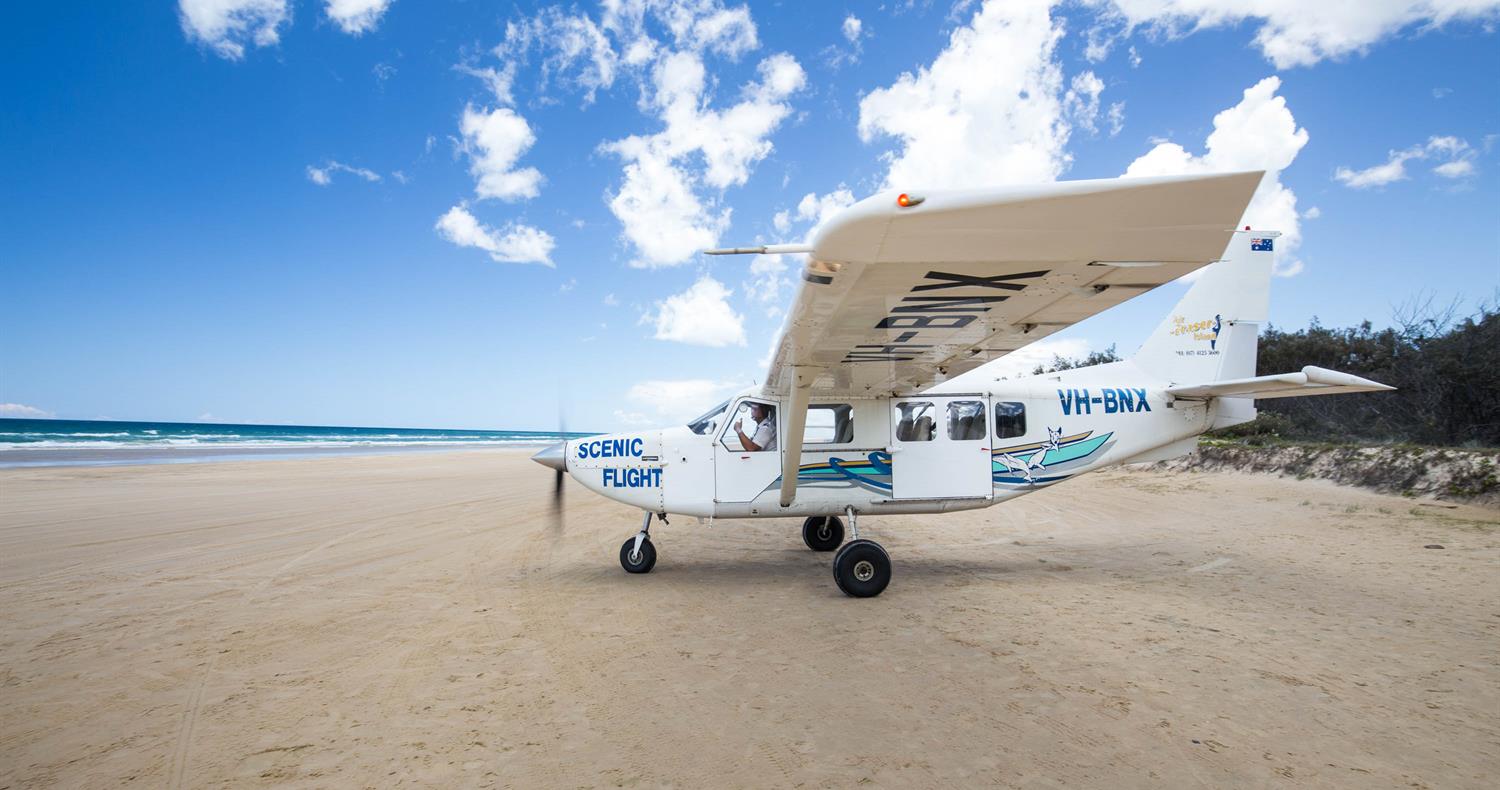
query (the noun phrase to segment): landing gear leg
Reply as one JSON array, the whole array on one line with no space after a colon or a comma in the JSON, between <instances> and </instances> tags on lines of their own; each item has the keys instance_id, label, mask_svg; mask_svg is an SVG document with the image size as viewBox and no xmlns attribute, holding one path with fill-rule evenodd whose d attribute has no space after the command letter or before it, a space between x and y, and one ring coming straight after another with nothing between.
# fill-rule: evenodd
<instances>
[{"instance_id":1,"label":"landing gear leg","mask_svg":"<svg viewBox=\"0 0 1500 790\"><path fill-rule=\"evenodd\" d=\"M656 561L656 551L650 539L649 530L651 519L653 514L648 511L645 515L641 530L632 538L627 540L622 546L620 552L620 562L625 571L637 574L650 572ZM661 519L665 524L665 518Z\"/></svg>"},{"instance_id":2,"label":"landing gear leg","mask_svg":"<svg viewBox=\"0 0 1500 790\"><path fill-rule=\"evenodd\" d=\"M853 540L839 549L834 558L833 569L835 581L841 591L853 597L872 597L880 594L891 581L891 565L889 556L881 546L873 541L860 539L858 534L856 513L851 505L846 511Z\"/></svg>"}]
</instances>

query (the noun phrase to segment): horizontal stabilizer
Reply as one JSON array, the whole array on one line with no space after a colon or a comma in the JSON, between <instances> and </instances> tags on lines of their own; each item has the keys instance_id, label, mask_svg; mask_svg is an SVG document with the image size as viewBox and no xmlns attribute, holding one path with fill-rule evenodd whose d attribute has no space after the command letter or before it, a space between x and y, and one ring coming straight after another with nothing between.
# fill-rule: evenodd
<instances>
[{"instance_id":1,"label":"horizontal stabilizer","mask_svg":"<svg viewBox=\"0 0 1500 790\"><path fill-rule=\"evenodd\" d=\"M1238 397L1262 399L1362 392L1395 390L1394 387L1349 374L1308 365L1300 372L1221 381L1206 384L1169 387L1166 391L1175 397L1189 399L1221 397Z\"/></svg>"}]
</instances>

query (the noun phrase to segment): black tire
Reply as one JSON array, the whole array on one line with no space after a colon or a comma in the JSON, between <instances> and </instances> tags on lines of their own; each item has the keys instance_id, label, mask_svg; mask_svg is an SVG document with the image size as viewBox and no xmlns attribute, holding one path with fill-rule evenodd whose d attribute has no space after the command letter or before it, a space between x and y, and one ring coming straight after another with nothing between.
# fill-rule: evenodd
<instances>
[{"instance_id":1,"label":"black tire","mask_svg":"<svg viewBox=\"0 0 1500 790\"><path fill-rule=\"evenodd\" d=\"M623 544L620 551L620 562L625 571L636 574L649 573L653 568L657 558L656 550L648 537L641 544L639 555L633 558L635 540L633 536Z\"/></svg>"},{"instance_id":2,"label":"black tire","mask_svg":"<svg viewBox=\"0 0 1500 790\"><path fill-rule=\"evenodd\" d=\"M814 551L823 552L832 551L838 548L843 542L845 534L842 520L837 517L811 517L805 520L802 531L803 537L807 546Z\"/></svg>"},{"instance_id":3,"label":"black tire","mask_svg":"<svg viewBox=\"0 0 1500 790\"><path fill-rule=\"evenodd\" d=\"M872 597L880 594L889 584L892 573L890 559L883 547L872 541L862 539L849 542L836 554L833 565L834 577L840 590L853 597Z\"/></svg>"}]
</instances>

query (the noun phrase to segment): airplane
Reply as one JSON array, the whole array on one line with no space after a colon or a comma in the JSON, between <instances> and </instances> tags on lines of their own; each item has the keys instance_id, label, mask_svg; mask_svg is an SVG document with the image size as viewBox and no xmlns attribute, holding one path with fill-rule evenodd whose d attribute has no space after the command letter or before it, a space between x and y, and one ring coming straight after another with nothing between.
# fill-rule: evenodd
<instances>
[{"instance_id":1,"label":"airplane","mask_svg":"<svg viewBox=\"0 0 1500 790\"><path fill-rule=\"evenodd\" d=\"M620 563L629 574L649 573L657 560L650 523L675 515L714 519L803 517L803 540L812 551L832 552L835 585L850 597L872 597L884 591L892 578L891 558L881 545L860 535L859 516L933 514L988 507L1107 467L1175 458L1193 451L1199 434L1253 420L1256 399L1392 390L1366 378L1310 366L1291 373L1256 376L1258 330L1266 321L1277 232L1237 229L1264 172L1078 181L968 191L882 192L854 204L823 224L808 243L706 250L708 254L806 254L801 281L780 334L765 382L745 389L685 425L567 440L538 452L532 459L555 470L558 497L566 474L596 493L644 510L642 527L620 547ZM984 365L1102 311L1193 273L1187 292L1128 360L1029 376L998 378Z\"/></svg>"}]
</instances>

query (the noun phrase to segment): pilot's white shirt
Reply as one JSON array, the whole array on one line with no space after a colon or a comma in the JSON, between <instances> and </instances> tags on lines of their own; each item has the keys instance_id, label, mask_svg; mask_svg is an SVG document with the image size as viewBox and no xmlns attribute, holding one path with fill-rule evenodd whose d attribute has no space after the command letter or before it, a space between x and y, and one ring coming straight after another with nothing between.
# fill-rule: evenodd
<instances>
[{"instance_id":1,"label":"pilot's white shirt","mask_svg":"<svg viewBox=\"0 0 1500 790\"><path fill-rule=\"evenodd\" d=\"M774 415L757 424L751 440L755 445L766 451L777 449Z\"/></svg>"}]
</instances>

